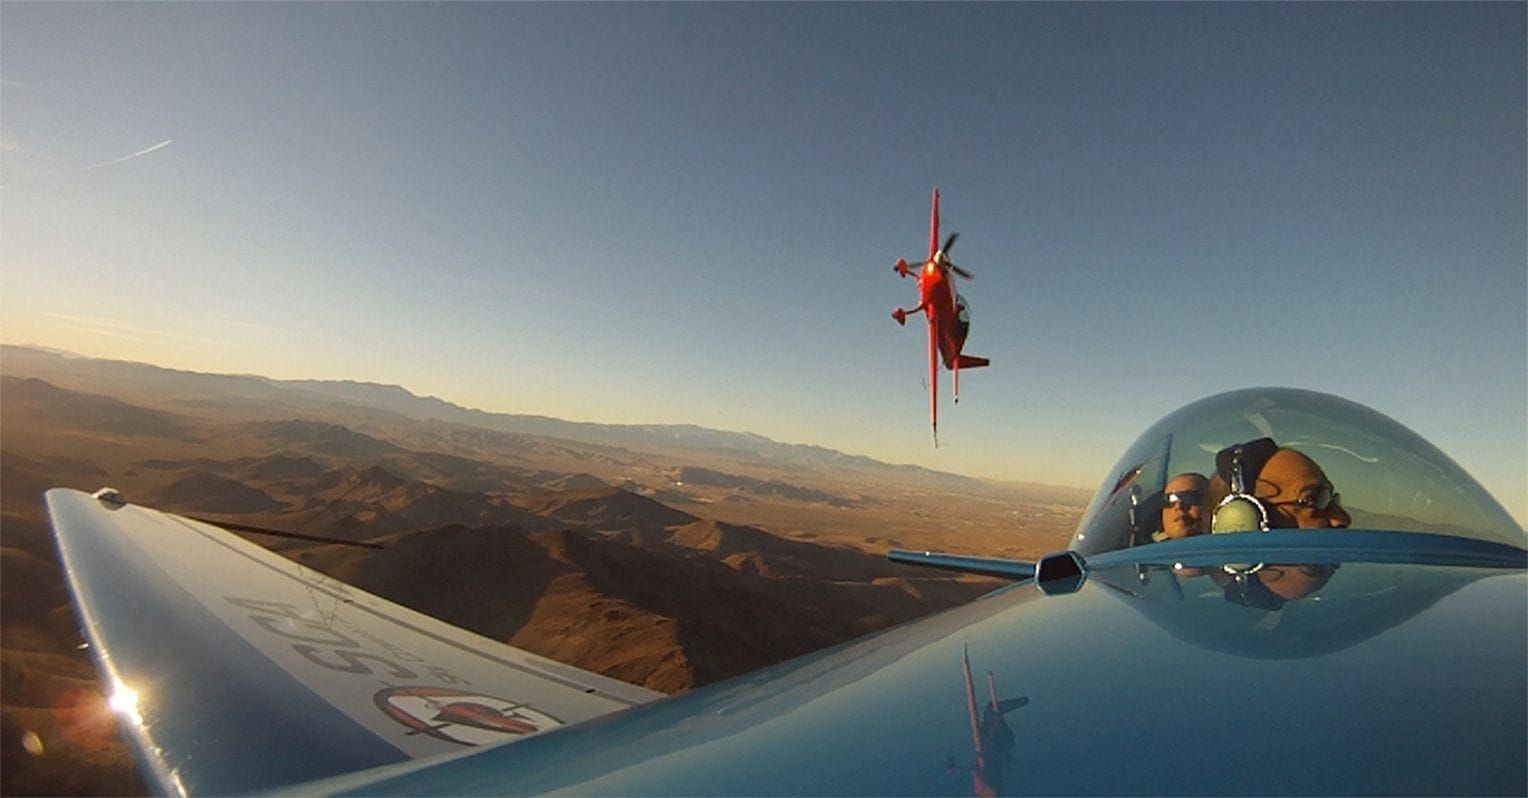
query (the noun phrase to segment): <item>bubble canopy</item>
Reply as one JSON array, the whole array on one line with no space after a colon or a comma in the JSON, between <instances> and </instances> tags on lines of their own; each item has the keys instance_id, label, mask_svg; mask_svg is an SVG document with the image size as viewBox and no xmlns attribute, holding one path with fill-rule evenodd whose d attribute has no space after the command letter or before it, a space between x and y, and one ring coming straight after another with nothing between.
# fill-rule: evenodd
<instances>
[{"instance_id":1,"label":"bubble canopy","mask_svg":"<svg viewBox=\"0 0 1528 798\"><path fill-rule=\"evenodd\" d=\"M1256 388L1222 394L1192 403L1157 422L1132 444L1106 478L1087 509L1071 547L1084 555L1240 527L1409 531L1449 535L1525 547L1525 532L1471 476L1434 446L1398 422L1361 405L1319 392L1282 388ZM1257 499L1254 511L1233 505L1237 494Z\"/></svg>"}]
</instances>

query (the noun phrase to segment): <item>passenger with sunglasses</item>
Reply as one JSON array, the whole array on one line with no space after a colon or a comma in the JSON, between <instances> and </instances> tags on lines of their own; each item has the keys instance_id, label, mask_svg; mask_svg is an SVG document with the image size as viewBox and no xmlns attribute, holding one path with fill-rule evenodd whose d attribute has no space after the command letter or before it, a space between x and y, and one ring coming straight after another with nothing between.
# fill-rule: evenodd
<instances>
[{"instance_id":1,"label":"passenger with sunglasses","mask_svg":"<svg viewBox=\"0 0 1528 798\"><path fill-rule=\"evenodd\" d=\"M1299 528L1303 529L1346 528L1351 524L1351 516L1340 506L1340 497L1322 469L1306 454L1287 448L1280 448L1266 461L1256 479L1255 495L1267 507L1269 528Z\"/></svg>"},{"instance_id":2,"label":"passenger with sunglasses","mask_svg":"<svg viewBox=\"0 0 1528 798\"><path fill-rule=\"evenodd\" d=\"M1216 472L1208 486L1208 505L1212 507L1210 529L1218 531L1238 531L1238 526L1223 527L1222 509L1237 509L1233 499L1238 496L1250 497L1261 508L1258 513L1265 522L1260 526L1267 529L1307 529L1348 528L1352 517L1341 507L1339 495L1321 467L1307 455L1292 448L1280 446L1267 437L1224 448L1216 456ZM1233 490L1238 473L1243 487Z\"/></svg>"},{"instance_id":3,"label":"passenger with sunglasses","mask_svg":"<svg viewBox=\"0 0 1528 798\"><path fill-rule=\"evenodd\" d=\"M1187 472L1178 475L1169 480L1164 490L1164 502L1161 513L1161 529L1152 534L1152 540L1157 542L1203 534L1208 530L1207 523L1208 518L1205 508L1205 499L1208 482L1205 476L1192 472Z\"/></svg>"},{"instance_id":4,"label":"passenger with sunglasses","mask_svg":"<svg viewBox=\"0 0 1528 798\"><path fill-rule=\"evenodd\" d=\"M1315 529L1348 528L1352 517L1341 507L1339 495L1321 467L1311 457L1291 448L1278 446L1268 437L1225 449L1217 455L1217 472L1209 487L1210 498L1219 510L1220 500L1230 494L1232 463L1236 462L1254 497L1264 510L1268 529ZM1266 610L1278 610L1288 601L1303 599L1325 586L1337 566L1326 565L1270 564L1236 576L1213 574L1217 583L1224 587L1226 600Z\"/></svg>"}]
</instances>

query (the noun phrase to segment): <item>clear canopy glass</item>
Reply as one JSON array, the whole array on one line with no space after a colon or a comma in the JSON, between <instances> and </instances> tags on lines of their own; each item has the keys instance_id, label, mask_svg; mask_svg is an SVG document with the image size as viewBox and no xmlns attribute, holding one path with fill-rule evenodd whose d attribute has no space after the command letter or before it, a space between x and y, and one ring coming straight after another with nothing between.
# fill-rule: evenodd
<instances>
[{"instance_id":1,"label":"clear canopy glass","mask_svg":"<svg viewBox=\"0 0 1528 798\"><path fill-rule=\"evenodd\" d=\"M1270 528L1340 528L1437 533L1525 546L1524 530L1478 483L1442 452L1399 423L1361 405L1329 395L1296 389L1258 388L1222 394L1186 406L1153 425L1127 451L1103 483L1086 512L1071 546L1084 555L1173 538L1210 533L1215 528L1251 523ZM1254 509L1230 506L1238 493L1257 500Z\"/></svg>"}]
</instances>

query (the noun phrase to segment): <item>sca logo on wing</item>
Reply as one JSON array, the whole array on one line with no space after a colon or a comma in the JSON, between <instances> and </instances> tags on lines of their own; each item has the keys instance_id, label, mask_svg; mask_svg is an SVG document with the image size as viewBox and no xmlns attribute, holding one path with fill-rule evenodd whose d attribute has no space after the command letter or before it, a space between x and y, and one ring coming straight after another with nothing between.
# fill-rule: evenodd
<instances>
[{"instance_id":1,"label":"sca logo on wing","mask_svg":"<svg viewBox=\"0 0 1528 798\"><path fill-rule=\"evenodd\" d=\"M374 695L374 703L389 717L410 729L410 734L420 733L458 744L473 746L501 741L506 735L513 736L532 734L562 725L561 721L524 703L447 688L424 686L399 686L382 690Z\"/></svg>"}]
</instances>

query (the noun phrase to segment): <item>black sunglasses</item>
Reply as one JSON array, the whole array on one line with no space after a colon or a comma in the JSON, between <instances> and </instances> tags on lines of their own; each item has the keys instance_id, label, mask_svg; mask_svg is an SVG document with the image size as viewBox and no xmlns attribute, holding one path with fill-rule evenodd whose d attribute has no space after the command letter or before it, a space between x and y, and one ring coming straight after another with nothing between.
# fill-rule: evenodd
<instances>
[{"instance_id":1,"label":"black sunglasses","mask_svg":"<svg viewBox=\"0 0 1528 798\"><path fill-rule=\"evenodd\" d=\"M1326 512L1340 501L1340 494L1336 493L1330 485L1323 485L1313 495L1295 500L1273 503L1274 506L1294 505L1306 509L1311 509L1317 512Z\"/></svg>"},{"instance_id":2,"label":"black sunglasses","mask_svg":"<svg viewBox=\"0 0 1528 798\"><path fill-rule=\"evenodd\" d=\"M1198 506L1203 503L1204 495L1204 491L1197 489L1175 491L1165 494L1165 501L1168 506L1173 506L1185 504Z\"/></svg>"}]
</instances>

